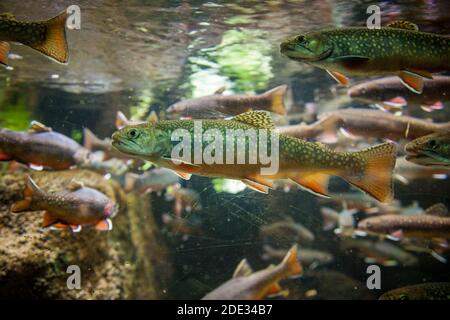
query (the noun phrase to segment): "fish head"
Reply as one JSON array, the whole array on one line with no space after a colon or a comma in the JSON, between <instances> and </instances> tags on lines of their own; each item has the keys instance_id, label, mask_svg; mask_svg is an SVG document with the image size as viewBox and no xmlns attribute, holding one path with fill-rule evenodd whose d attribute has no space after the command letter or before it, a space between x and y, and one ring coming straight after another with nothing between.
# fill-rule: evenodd
<instances>
[{"instance_id":1,"label":"fish head","mask_svg":"<svg viewBox=\"0 0 450 320\"><path fill-rule=\"evenodd\" d=\"M427 135L414 140L406 144L405 148L406 156L406 160L421 165L426 165L430 166L435 165L446 166L450 166L450 134L448 133L439 133Z\"/></svg>"},{"instance_id":2,"label":"fish head","mask_svg":"<svg viewBox=\"0 0 450 320\"><path fill-rule=\"evenodd\" d=\"M311 32L302 34L289 38L280 44L280 52L290 58L294 60L309 62L319 61L325 59L330 56L333 50L333 44L329 41L327 37L323 35L319 32Z\"/></svg>"},{"instance_id":3,"label":"fish head","mask_svg":"<svg viewBox=\"0 0 450 320\"><path fill-rule=\"evenodd\" d=\"M107 202L103 208L103 213L105 218L112 218L117 214L119 209L118 205L112 202Z\"/></svg>"},{"instance_id":4,"label":"fish head","mask_svg":"<svg viewBox=\"0 0 450 320\"><path fill-rule=\"evenodd\" d=\"M118 150L123 153L139 158L154 160L159 158L167 152L170 154L171 142L170 134L160 129L156 128L154 124L148 123L142 123L144 124L129 125L115 132L112 136L112 145Z\"/></svg>"},{"instance_id":5,"label":"fish head","mask_svg":"<svg viewBox=\"0 0 450 320\"><path fill-rule=\"evenodd\" d=\"M181 113L187 109L186 103L183 101L179 101L169 106L166 111L169 114L176 114Z\"/></svg>"},{"instance_id":6,"label":"fish head","mask_svg":"<svg viewBox=\"0 0 450 320\"><path fill-rule=\"evenodd\" d=\"M349 89L347 93L350 98L360 100L366 101L370 101L377 100L377 97L381 96L382 88L379 87L375 85L366 83L360 83L360 84L353 86Z\"/></svg>"}]
</instances>

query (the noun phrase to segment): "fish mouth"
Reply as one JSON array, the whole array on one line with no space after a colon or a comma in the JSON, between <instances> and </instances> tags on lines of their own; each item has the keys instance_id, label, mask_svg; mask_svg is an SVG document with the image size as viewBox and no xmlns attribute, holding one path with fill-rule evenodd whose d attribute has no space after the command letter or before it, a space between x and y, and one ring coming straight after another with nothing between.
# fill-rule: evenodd
<instances>
[{"instance_id":1,"label":"fish mouth","mask_svg":"<svg viewBox=\"0 0 450 320\"><path fill-rule=\"evenodd\" d=\"M334 49L330 48L318 55L314 55L314 53L311 49L302 46L302 49L312 54L309 56L303 55L296 50L293 46L288 43L282 43L280 46L280 53L287 56L288 57L293 60L307 62L315 62L323 60L327 58L332 54L333 50Z\"/></svg>"}]
</instances>

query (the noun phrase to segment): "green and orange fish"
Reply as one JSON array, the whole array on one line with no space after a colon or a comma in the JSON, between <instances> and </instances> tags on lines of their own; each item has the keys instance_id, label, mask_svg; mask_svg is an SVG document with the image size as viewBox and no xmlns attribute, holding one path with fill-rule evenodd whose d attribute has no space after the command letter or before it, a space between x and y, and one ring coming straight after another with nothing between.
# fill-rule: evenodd
<instances>
[{"instance_id":1,"label":"green and orange fish","mask_svg":"<svg viewBox=\"0 0 450 320\"><path fill-rule=\"evenodd\" d=\"M69 55L66 37L65 25L68 14L65 11L57 16L47 21L28 22L17 21L13 15L9 13L0 14L0 64L8 65L8 55L10 50L10 46L9 42L17 42L32 48L51 58L60 63L67 63Z\"/></svg>"},{"instance_id":2,"label":"green and orange fish","mask_svg":"<svg viewBox=\"0 0 450 320\"><path fill-rule=\"evenodd\" d=\"M273 187L273 179L291 179L310 192L328 197L327 187L330 176L340 176L353 185L363 190L380 201L390 201L393 195L392 184L392 172L395 162L396 149L392 143L385 143L356 152L336 152L319 143L307 142L303 140L277 133L272 120L265 111L251 111L234 117L228 120L163 120L156 123L149 123L128 126L114 133L112 137L114 146L120 151L132 156L151 161L157 165L174 170L183 178L189 179L192 174L213 177L219 177L240 180L252 189L265 193ZM203 143L202 133L193 135L200 124L204 133L211 129L219 135L224 150L236 145L244 139L244 147L235 148L234 158L231 164L226 160L228 152L223 152L223 158L208 164L203 161L195 163L195 149L201 144L201 155L211 150L211 145ZM272 150L272 141L278 141L278 146L275 150L278 155L278 171L262 174L261 169L269 167L261 162L253 164L249 161L251 147L262 145L264 140L268 150ZM188 135L192 152L189 161L172 158L173 148L178 147L179 142L172 139L177 129L183 129ZM229 132L254 132L256 141L252 141L233 134L231 139L226 138ZM242 165L238 161L238 156L246 159ZM266 139L260 141L263 134Z\"/></svg>"},{"instance_id":3,"label":"green and orange fish","mask_svg":"<svg viewBox=\"0 0 450 320\"><path fill-rule=\"evenodd\" d=\"M435 282L433 283L425 283L408 286L392 290L385 293L378 300L450 300L450 282Z\"/></svg>"},{"instance_id":4,"label":"green and orange fish","mask_svg":"<svg viewBox=\"0 0 450 320\"><path fill-rule=\"evenodd\" d=\"M67 185L66 190L51 193L43 190L35 183L31 177L27 177L26 186L24 193L24 199L17 202L12 206L11 211L16 212L44 210L43 227L70 228L75 232L80 231L82 226L89 225L95 226L97 230L105 231L112 229L112 223L110 219L118 212L118 206L105 195L99 191L85 186L77 181L73 181Z\"/></svg>"},{"instance_id":5,"label":"green and orange fish","mask_svg":"<svg viewBox=\"0 0 450 320\"><path fill-rule=\"evenodd\" d=\"M294 60L306 63L326 70L339 84L348 85L349 81L345 75L367 76L376 75L398 75L405 86L417 93L422 93L424 79L433 79L431 72L450 71L450 40L449 36L420 32L415 24L404 21L397 21L377 29L369 29L365 27L350 27L313 31L290 38L283 42L280 47L281 53Z\"/></svg>"}]
</instances>

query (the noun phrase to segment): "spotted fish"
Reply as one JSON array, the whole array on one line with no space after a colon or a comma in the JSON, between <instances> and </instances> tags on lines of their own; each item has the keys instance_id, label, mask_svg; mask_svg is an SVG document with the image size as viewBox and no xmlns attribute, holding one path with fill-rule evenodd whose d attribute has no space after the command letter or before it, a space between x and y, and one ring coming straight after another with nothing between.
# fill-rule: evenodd
<instances>
[{"instance_id":1,"label":"spotted fish","mask_svg":"<svg viewBox=\"0 0 450 320\"><path fill-rule=\"evenodd\" d=\"M432 79L430 72L450 71L450 38L446 36L418 31L418 27L412 23L404 21L397 21L378 29L369 29L365 27L352 27L314 31L299 35L288 39L281 44L281 53L294 60L307 63L326 70L335 80L344 85L348 85L349 81L345 75L379 75L394 74L399 76L404 85L414 92L421 93L423 88L423 79Z\"/></svg>"},{"instance_id":2,"label":"spotted fish","mask_svg":"<svg viewBox=\"0 0 450 320\"><path fill-rule=\"evenodd\" d=\"M274 129L274 123L265 111L251 111L234 117L228 120L165 120L154 123L141 124L128 126L114 133L112 137L114 146L120 151L133 156L151 161L156 164L177 171L184 179L189 179L192 174L241 180L252 189L265 193L272 187L274 179L291 179L310 192L327 197L328 195L327 186L330 175L339 176L368 193L373 197L381 201L390 201L393 194L391 176L395 161L396 147L389 142L356 152L336 152L319 143L314 143L277 133ZM210 145L203 143L202 134L211 128L220 136L222 150L235 147L239 141L245 140L242 148L236 149L231 164L226 158L229 153L224 151L220 160L216 158L212 164L195 161L195 150L200 144L202 154L212 149ZM272 141L278 141L278 168L277 172L261 175L261 169L268 166L258 162L251 164L249 160L251 147L264 144L260 140L262 133L266 138L267 150L271 150ZM188 134L190 150L194 150L187 162L172 158L172 151L180 142L172 140L172 136L178 129L183 129ZM240 139L249 131L254 134L255 139ZM247 160L242 165L237 161L238 156ZM199 124L202 128L202 133L195 130ZM230 139L227 134L230 130L234 133ZM275 135L279 140L272 139Z\"/></svg>"},{"instance_id":3,"label":"spotted fish","mask_svg":"<svg viewBox=\"0 0 450 320\"><path fill-rule=\"evenodd\" d=\"M10 48L9 42L19 42L36 50L60 63L67 63L69 54L66 38L65 27L67 16L65 11L57 16L47 21L29 22L25 22L17 21L13 15L9 13L0 14L0 63L8 65L8 55Z\"/></svg>"}]
</instances>

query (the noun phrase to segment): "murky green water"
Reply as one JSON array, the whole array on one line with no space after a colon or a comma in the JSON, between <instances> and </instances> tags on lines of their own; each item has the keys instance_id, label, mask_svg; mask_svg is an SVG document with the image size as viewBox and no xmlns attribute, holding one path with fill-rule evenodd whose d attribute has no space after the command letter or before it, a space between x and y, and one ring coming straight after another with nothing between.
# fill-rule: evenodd
<instances>
[{"instance_id":1,"label":"murky green water","mask_svg":"<svg viewBox=\"0 0 450 320\"><path fill-rule=\"evenodd\" d=\"M128 1L76 1L81 9L81 30L67 30L70 58L68 65L60 65L22 45L11 45L10 68L0 69L0 127L24 131L32 120L37 120L79 142L83 143L83 128L88 128L100 138L109 137L116 129L114 125L117 111L123 112L133 120L144 120L153 110L164 118L166 108L176 101L211 94L223 86L226 94L260 93L278 85L288 84L285 102L289 115L303 113L306 105L313 105L317 114L346 107L360 107L365 105L352 101L327 73L322 70L290 60L279 53L279 44L287 37L304 31L327 27L364 26L367 18L366 9L373 1L306 1L286 0L260 1ZM367 268L370 264L382 265L379 258L376 262L364 261L369 255L365 250L345 247L341 238L331 230L324 231L320 208L327 206L339 211L344 205L329 202L296 188L274 190L265 195L247 189L232 193L226 191L222 180L193 176L191 180L182 182L182 187L192 189L199 195L194 202L181 210L182 217L191 229L171 228L162 218L164 214L174 215L175 203L164 191L139 195L149 200L152 209L141 213L135 226L109 241L118 243L131 232L146 232L138 227L150 223L158 236L152 246L160 248L164 255L151 251L135 251L119 263L136 263L143 255L163 266L158 272L170 271L157 286L150 280L136 278L142 285L155 286L157 293L151 297L136 293L133 297L191 299L200 298L230 278L239 262L245 257L256 271L280 260L264 260L264 245L286 250L298 240L300 247L328 252L334 256L333 261L306 267L305 275L299 279L282 281L282 286L290 289L289 299L376 299L387 290L424 282L449 281L449 266L426 253L410 252L419 260L413 265L381 266L381 290L370 290L366 288ZM424 31L450 35L450 3L446 1L396 1L376 3L381 7L382 24L399 19L414 21ZM414 179L407 185L395 181L395 197L404 209L416 202L423 209L439 202L449 205L449 179ZM0 12L13 12L19 20L43 20L55 15L75 2L71 1L26 1L28 5L12 0L3 0L0 4ZM296 239L283 232L267 237L261 236L261 228L290 217L310 230L316 238L311 242ZM330 187L335 193L342 195L350 190L348 184L333 180ZM448 108L436 115L440 121L450 121ZM354 216L356 222L366 215L360 210ZM288 118L278 118L278 124L289 124ZM124 177L112 177L122 183ZM0 292L2 288L1 269L0 265ZM300 122L293 116L291 124ZM59 276L67 277L64 269ZM366 79L357 77L354 82Z\"/></svg>"}]
</instances>

